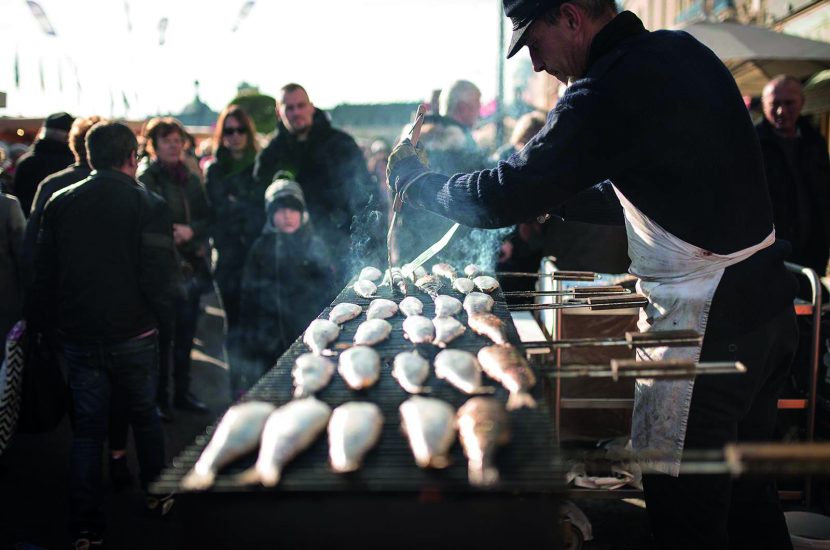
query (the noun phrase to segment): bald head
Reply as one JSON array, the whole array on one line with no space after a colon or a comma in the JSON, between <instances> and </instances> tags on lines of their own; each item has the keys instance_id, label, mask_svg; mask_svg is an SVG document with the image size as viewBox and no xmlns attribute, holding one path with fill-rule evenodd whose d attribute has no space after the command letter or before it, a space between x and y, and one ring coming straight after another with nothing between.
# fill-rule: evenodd
<instances>
[{"instance_id":1,"label":"bald head","mask_svg":"<svg viewBox=\"0 0 830 550\"><path fill-rule=\"evenodd\" d=\"M804 104L804 96L802 84L793 77L785 75L774 77L764 88L762 98L763 111L765 118L782 137L795 138L797 130L797 122Z\"/></svg>"}]
</instances>

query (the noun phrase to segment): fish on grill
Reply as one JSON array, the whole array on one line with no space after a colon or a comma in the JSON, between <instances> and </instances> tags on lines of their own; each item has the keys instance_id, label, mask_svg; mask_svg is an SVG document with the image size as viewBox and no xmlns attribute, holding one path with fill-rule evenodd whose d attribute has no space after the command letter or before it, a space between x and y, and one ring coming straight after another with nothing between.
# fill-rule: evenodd
<instances>
[{"instance_id":1,"label":"fish on grill","mask_svg":"<svg viewBox=\"0 0 830 550\"><path fill-rule=\"evenodd\" d=\"M461 277L453 280L453 288L457 291L465 295L470 293L476 288L474 282L470 279L465 277Z\"/></svg>"},{"instance_id":2,"label":"fish on grill","mask_svg":"<svg viewBox=\"0 0 830 550\"><path fill-rule=\"evenodd\" d=\"M292 370L292 376L295 388L294 393L294 398L300 398L309 396L314 394L328 385L335 369L333 362L325 357L311 353L305 353L298 357Z\"/></svg>"},{"instance_id":3,"label":"fish on grill","mask_svg":"<svg viewBox=\"0 0 830 550\"><path fill-rule=\"evenodd\" d=\"M413 315L405 319L403 323L403 329L405 338L409 339L413 344L430 343L434 340L434 326L431 320L426 317L418 315Z\"/></svg>"},{"instance_id":4,"label":"fish on grill","mask_svg":"<svg viewBox=\"0 0 830 550\"><path fill-rule=\"evenodd\" d=\"M488 397L472 397L457 412L457 424L461 443L468 461L468 477L471 484L475 486L489 486L499 481L499 473L494 464L494 456L498 447L507 444L510 438L510 434L508 416L503 405L496 399Z\"/></svg>"},{"instance_id":5,"label":"fish on grill","mask_svg":"<svg viewBox=\"0 0 830 550\"><path fill-rule=\"evenodd\" d=\"M536 402L529 392L536 382L535 375L529 367L523 355L514 346L506 346L492 345L480 349L477 356L480 364L485 373L506 388L510 394L506 406L507 410L512 410L524 407L536 407Z\"/></svg>"},{"instance_id":6,"label":"fish on grill","mask_svg":"<svg viewBox=\"0 0 830 550\"><path fill-rule=\"evenodd\" d=\"M435 317L449 317L458 314L462 309L462 303L457 299L451 296L445 295L440 295L434 298L435 310Z\"/></svg>"},{"instance_id":7,"label":"fish on grill","mask_svg":"<svg viewBox=\"0 0 830 550\"><path fill-rule=\"evenodd\" d=\"M398 305L392 300L381 298L376 298L370 303L367 312L367 319L385 319L394 316L398 310Z\"/></svg>"},{"instance_id":8,"label":"fish on grill","mask_svg":"<svg viewBox=\"0 0 830 550\"><path fill-rule=\"evenodd\" d=\"M434 359L435 373L438 378L445 380L454 387L467 394L493 393L494 388L482 386L482 369L475 355L467 351L452 349L447 349L438 353Z\"/></svg>"},{"instance_id":9,"label":"fish on grill","mask_svg":"<svg viewBox=\"0 0 830 550\"><path fill-rule=\"evenodd\" d=\"M416 287L429 295L434 299L437 295L442 286L442 284L439 278L432 275L425 275L417 280L415 283Z\"/></svg>"},{"instance_id":10,"label":"fish on grill","mask_svg":"<svg viewBox=\"0 0 830 550\"><path fill-rule=\"evenodd\" d=\"M338 362L338 372L348 386L354 390L361 390L370 387L376 383L380 375L380 366L381 360L379 355L373 348L365 346L355 346L346 350L340 354Z\"/></svg>"},{"instance_id":11,"label":"fish on grill","mask_svg":"<svg viewBox=\"0 0 830 550\"><path fill-rule=\"evenodd\" d=\"M329 314L329 320L339 325L341 325L348 321L357 317L362 313L363 309L360 305L344 302L338 304L333 307Z\"/></svg>"},{"instance_id":12,"label":"fish on grill","mask_svg":"<svg viewBox=\"0 0 830 550\"><path fill-rule=\"evenodd\" d=\"M353 288L356 293L360 296L364 298L371 298L376 294L377 290L377 286L372 281L361 279L354 283Z\"/></svg>"},{"instance_id":13,"label":"fish on grill","mask_svg":"<svg viewBox=\"0 0 830 550\"><path fill-rule=\"evenodd\" d=\"M313 443L327 426L331 411L329 406L313 397L308 397L291 401L275 410L268 418L263 431L259 454L255 466L239 474L239 482L245 484L259 483L269 488L278 485L284 467L295 457Z\"/></svg>"},{"instance_id":14,"label":"fish on grill","mask_svg":"<svg viewBox=\"0 0 830 550\"><path fill-rule=\"evenodd\" d=\"M478 334L485 336L497 344L504 345L509 343L506 334L504 322L495 315L491 313L475 313L468 316L468 323L471 329Z\"/></svg>"},{"instance_id":15,"label":"fish on grill","mask_svg":"<svg viewBox=\"0 0 830 550\"><path fill-rule=\"evenodd\" d=\"M458 274L454 267L447 263L439 263L432 266L432 274L441 277L443 277L450 280L450 282L454 281L458 276Z\"/></svg>"},{"instance_id":16,"label":"fish on grill","mask_svg":"<svg viewBox=\"0 0 830 550\"><path fill-rule=\"evenodd\" d=\"M411 267L411 264L404 264L402 267L402 271L405 273L410 273L410 279L413 283L422 277L428 275L426 269L421 266L419 266L413 270Z\"/></svg>"},{"instance_id":17,"label":"fish on grill","mask_svg":"<svg viewBox=\"0 0 830 550\"><path fill-rule=\"evenodd\" d=\"M423 303L417 298L413 296L408 296L401 300L398 306L401 312L406 316L421 315L423 311Z\"/></svg>"},{"instance_id":18,"label":"fish on grill","mask_svg":"<svg viewBox=\"0 0 830 550\"><path fill-rule=\"evenodd\" d=\"M376 268L371 266L367 266L362 269L358 277L359 280L368 280L374 282L380 280L384 274L380 270Z\"/></svg>"},{"instance_id":19,"label":"fish on grill","mask_svg":"<svg viewBox=\"0 0 830 550\"><path fill-rule=\"evenodd\" d=\"M355 334L353 340L356 345L361 345L372 346L388 338L391 332L392 328L391 324L385 320L381 319L371 319L363 322L359 325Z\"/></svg>"},{"instance_id":20,"label":"fish on grill","mask_svg":"<svg viewBox=\"0 0 830 550\"><path fill-rule=\"evenodd\" d=\"M314 353L319 355L326 354L328 345L336 340L340 333L340 329L339 325L327 319L314 319L306 330L303 337L303 341L309 348Z\"/></svg>"},{"instance_id":21,"label":"fish on grill","mask_svg":"<svg viewBox=\"0 0 830 550\"><path fill-rule=\"evenodd\" d=\"M430 369L430 365L428 361L419 355L417 351L413 350L414 351L398 353L395 357L393 363L392 375L404 390L411 394L427 393L431 391L429 388L425 388L423 385L429 375Z\"/></svg>"},{"instance_id":22,"label":"fish on grill","mask_svg":"<svg viewBox=\"0 0 830 550\"><path fill-rule=\"evenodd\" d=\"M329 459L333 470L338 473L342 473L356 471L360 466L365 456L378 442L384 421L380 408L373 403L365 402L348 402L341 405L334 410L328 423Z\"/></svg>"},{"instance_id":23,"label":"fish on grill","mask_svg":"<svg viewBox=\"0 0 830 550\"><path fill-rule=\"evenodd\" d=\"M471 292L464 298L463 307L469 316L475 313L487 313L491 312L495 303L492 297L486 294L478 292Z\"/></svg>"},{"instance_id":24,"label":"fish on grill","mask_svg":"<svg viewBox=\"0 0 830 550\"><path fill-rule=\"evenodd\" d=\"M446 468L450 463L449 451L456 438L456 431L455 410L451 405L438 399L418 396L413 396L400 405L399 410L402 421L402 428L407 437L417 465L422 468Z\"/></svg>"},{"instance_id":25,"label":"fish on grill","mask_svg":"<svg viewBox=\"0 0 830 550\"><path fill-rule=\"evenodd\" d=\"M478 276L484 272L480 267L475 264L470 264L464 267L464 273L468 278L472 279Z\"/></svg>"},{"instance_id":26,"label":"fish on grill","mask_svg":"<svg viewBox=\"0 0 830 550\"><path fill-rule=\"evenodd\" d=\"M478 287L480 291L488 293L495 291L500 286L498 281L494 278L486 275L480 275L473 279L474 284Z\"/></svg>"},{"instance_id":27,"label":"fish on grill","mask_svg":"<svg viewBox=\"0 0 830 550\"><path fill-rule=\"evenodd\" d=\"M450 342L464 334L466 327L456 319L452 317L437 317L432 320L435 330L435 337L432 343L441 348L445 348Z\"/></svg>"},{"instance_id":28,"label":"fish on grill","mask_svg":"<svg viewBox=\"0 0 830 550\"><path fill-rule=\"evenodd\" d=\"M229 407L213 433L210 441L191 470L181 481L182 488L189 490L204 490L213 485L216 475L220 469L247 454L254 451L259 447L262 431L270 414L275 411L275 406L269 403L258 401L251 401Z\"/></svg>"}]
</instances>

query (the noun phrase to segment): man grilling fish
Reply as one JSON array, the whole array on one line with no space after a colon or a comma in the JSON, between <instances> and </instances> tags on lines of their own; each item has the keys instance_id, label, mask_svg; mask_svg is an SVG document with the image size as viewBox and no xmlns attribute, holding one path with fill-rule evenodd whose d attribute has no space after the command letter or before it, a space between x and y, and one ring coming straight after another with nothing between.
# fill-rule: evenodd
<instances>
[{"instance_id":1,"label":"man grilling fish","mask_svg":"<svg viewBox=\"0 0 830 550\"><path fill-rule=\"evenodd\" d=\"M647 31L631 12L617 13L613 0L502 0L514 27L508 58L527 45L535 71L544 71L571 85L548 116L546 125L522 150L491 169L448 177L430 172L421 149L405 139L391 153L388 170L390 186L411 206L422 208L469 226L491 228L513 225L549 213L577 221L626 224L632 275L639 277L638 290L650 299L639 320L640 331L692 329L704 335L702 348L652 348L638 351L639 360L741 361L748 368L746 374L705 377L695 380L639 380L636 387L631 439L635 450L664 458L645 464L644 489L654 534L660 548L728 548L738 542L751 548L792 548L773 482L766 480L731 481L727 476L679 475L684 449L721 449L727 442L772 439L778 390L789 369L797 339L793 305L795 282L783 264L789 245L776 240L758 141L733 77L712 52L683 31Z\"/></svg>"}]
</instances>

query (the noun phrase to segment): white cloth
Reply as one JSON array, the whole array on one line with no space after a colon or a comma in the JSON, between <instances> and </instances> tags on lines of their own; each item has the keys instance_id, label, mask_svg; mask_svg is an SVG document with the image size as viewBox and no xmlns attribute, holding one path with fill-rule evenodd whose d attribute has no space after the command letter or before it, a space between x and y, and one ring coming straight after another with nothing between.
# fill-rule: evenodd
<instances>
[{"instance_id":1,"label":"white cloth","mask_svg":"<svg viewBox=\"0 0 830 550\"><path fill-rule=\"evenodd\" d=\"M631 266L629 271L639 279L637 286L638 291L649 299L649 305L640 312L638 327L641 332L690 329L704 335L713 297L726 267L740 262L774 243L775 229L760 243L728 255L719 255L688 243L670 233L638 210L615 186L614 188L624 210ZM678 476L692 395L694 380L674 380L638 379L635 388L635 401L632 422L632 447L638 453L653 453L663 460L640 462L646 468ZM657 347L637 350L637 360L650 361L677 359L698 361L701 347Z\"/></svg>"}]
</instances>

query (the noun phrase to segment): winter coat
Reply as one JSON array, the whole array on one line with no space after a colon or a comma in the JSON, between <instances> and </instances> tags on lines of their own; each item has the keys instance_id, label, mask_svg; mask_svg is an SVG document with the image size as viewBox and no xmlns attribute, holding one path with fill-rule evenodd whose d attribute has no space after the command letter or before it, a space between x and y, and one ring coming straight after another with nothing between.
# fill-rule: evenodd
<instances>
[{"instance_id":1,"label":"winter coat","mask_svg":"<svg viewBox=\"0 0 830 550\"><path fill-rule=\"evenodd\" d=\"M74 163L74 156L66 143L48 138L36 140L31 150L21 156L17 163L14 177L13 190L19 201L24 213L28 218L38 186L43 179L52 174L61 170Z\"/></svg>"},{"instance_id":2,"label":"winter coat","mask_svg":"<svg viewBox=\"0 0 830 550\"><path fill-rule=\"evenodd\" d=\"M771 124L764 119L756 128L761 145L769 191L772 204L777 237L791 241L793 251L789 261L814 269L820 276L825 273L830 252L830 166L826 142L804 117L798 120L799 136L796 141L795 155L797 166L792 166L790 158L785 152L783 140L777 136Z\"/></svg>"},{"instance_id":3,"label":"winter coat","mask_svg":"<svg viewBox=\"0 0 830 550\"><path fill-rule=\"evenodd\" d=\"M278 232L272 221L276 201L283 196L290 195L300 199L304 203L303 193L296 183L279 180L270 187L266 196L266 223L259 238L255 242L246 261L242 284L241 313L240 321L243 354L247 357L258 359L260 370L271 366L334 297L332 259L324 242L314 234L306 215L302 226L293 235Z\"/></svg>"},{"instance_id":4,"label":"winter coat","mask_svg":"<svg viewBox=\"0 0 830 550\"><path fill-rule=\"evenodd\" d=\"M278 129L270 143L258 154L253 176L262 184L269 185L277 171L288 171L301 186L307 202L309 215L314 222L316 235L320 237L342 258L349 256L344 252L350 248L350 228L356 220L354 231L358 240L366 238L375 238L383 233L382 229L372 226L369 230L365 228L367 212L377 210L377 198L374 193L374 186L362 153L352 137L341 131L333 128L323 112L316 109L312 128L305 142L298 141L278 120ZM374 224L379 222L373 216Z\"/></svg>"},{"instance_id":5,"label":"winter coat","mask_svg":"<svg viewBox=\"0 0 830 550\"><path fill-rule=\"evenodd\" d=\"M5 337L13 325L21 318L22 310L23 287L22 272L22 254L23 235L26 222L18 201L15 197L0 193L0 335L5 348ZM4 354L0 351L0 357Z\"/></svg>"},{"instance_id":6,"label":"winter coat","mask_svg":"<svg viewBox=\"0 0 830 550\"><path fill-rule=\"evenodd\" d=\"M191 240L177 245L176 249L182 260L180 267L185 280L190 280L194 275L200 279L198 284L205 287L210 284L208 262L210 258L208 241L210 216L208 201L199 178L183 165L179 167L186 176L184 185L176 182L170 172L158 161L150 161L139 166L137 179L151 191L161 196L167 204L172 224L182 224L190 226L194 234ZM202 288L202 292L208 289Z\"/></svg>"},{"instance_id":7,"label":"winter coat","mask_svg":"<svg viewBox=\"0 0 830 550\"><path fill-rule=\"evenodd\" d=\"M242 273L248 252L260 233L265 220L264 209L264 195L266 186L259 184L253 177L254 154L238 163L234 163L226 149L220 147L216 160L207 166L205 188L210 202L211 214L210 234L218 254L214 275L223 294L238 294L240 286Z\"/></svg>"}]
</instances>

